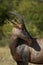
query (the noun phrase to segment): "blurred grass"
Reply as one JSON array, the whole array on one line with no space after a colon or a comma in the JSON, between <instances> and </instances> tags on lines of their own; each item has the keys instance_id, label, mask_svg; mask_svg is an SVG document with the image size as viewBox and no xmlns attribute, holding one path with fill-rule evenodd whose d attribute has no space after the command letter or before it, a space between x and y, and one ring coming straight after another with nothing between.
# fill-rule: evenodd
<instances>
[{"instance_id":1,"label":"blurred grass","mask_svg":"<svg viewBox=\"0 0 43 65\"><path fill-rule=\"evenodd\" d=\"M15 65L16 63L13 59L10 53L10 51L8 47L1 47L0 50L0 65Z\"/></svg>"},{"instance_id":2,"label":"blurred grass","mask_svg":"<svg viewBox=\"0 0 43 65\"><path fill-rule=\"evenodd\" d=\"M0 46L5 46L9 44L9 40L11 35L12 27L12 25L9 25L8 23L6 24L1 28L0 29L1 30L0 33Z\"/></svg>"},{"instance_id":3,"label":"blurred grass","mask_svg":"<svg viewBox=\"0 0 43 65\"><path fill-rule=\"evenodd\" d=\"M8 38L0 40L0 46L5 46L9 45L9 38L7 39Z\"/></svg>"}]
</instances>

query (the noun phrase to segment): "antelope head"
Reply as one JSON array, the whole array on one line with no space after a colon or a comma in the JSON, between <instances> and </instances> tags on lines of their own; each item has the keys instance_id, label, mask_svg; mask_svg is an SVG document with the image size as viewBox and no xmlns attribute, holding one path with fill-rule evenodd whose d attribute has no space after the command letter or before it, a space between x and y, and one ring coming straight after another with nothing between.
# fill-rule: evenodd
<instances>
[{"instance_id":1,"label":"antelope head","mask_svg":"<svg viewBox=\"0 0 43 65\"><path fill-rule=\"evenodd\" d=\"M11 21L11 24L12 22L14 27L19 29L24 30L23 24L17 22L16 18L15 20Z\"/></svg>"},{"instance_id":2,"label":"antelope head","mask_svg":"<svg viewBox=\"0 0 43 65\"><path fill-rule=\"evenodd\" d=\"M19 18L20 22L19 24L15 18L15 21L10 21L13 23L14 27L19 29L23 31L25 33L23 33L25 36L24 40L26 37L26 41L27 39L28 43L32 43L32 38L30 34L27 30L25 26L24 21L20 15L15 12L9 12L14 15L15 15ZM21 37L23 38L22 35Z\"/></svg>"}]
</instances>

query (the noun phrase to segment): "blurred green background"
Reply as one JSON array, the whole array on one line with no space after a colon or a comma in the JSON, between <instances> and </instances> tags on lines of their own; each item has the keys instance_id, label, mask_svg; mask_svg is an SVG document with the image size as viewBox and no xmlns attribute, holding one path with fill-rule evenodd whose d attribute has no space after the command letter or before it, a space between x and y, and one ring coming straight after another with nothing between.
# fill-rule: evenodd
<instances>
[{"instance_id":1,"label":"blurred green background","mask_svg":"<svg viewBox=\"0 0 43 65\"><path fill-rule=\"evenodd\" d=\"M30 32L31 36L33 36L35 38L43 38L43 0L0 0L0 65L17 65L13 59L11 55L10 50L8 47L9 43L9 38L10 40L11 33L13 26L10 22L9 24L8 21L9 18L12 19L12 16L9 14L7 13L10 11L14 11L18 13L22 16L26 27L29 32ZM29 65L31 65L30 63ZM32 63L32 65L33 65L33 64ZM42 65L43 65L43 64L42 63Z\"/></svg>"},{"instance_id":2,"label":"blurred green background","mask_svg":"<svg viewBox=\"0 0 43 65\"><path fill-rule=\"evenodd\" d=\"M13 18L7 13L10 11L15 11L20 14L23 18L25 23L25 25L27 29L33 37L38 38L43 38L43 0L0 0L0 46L5 46L9 44L9 40L11 33L11 31L13 27L9 22L8 24L8 18Z\"/></svg>"}]
</instances>

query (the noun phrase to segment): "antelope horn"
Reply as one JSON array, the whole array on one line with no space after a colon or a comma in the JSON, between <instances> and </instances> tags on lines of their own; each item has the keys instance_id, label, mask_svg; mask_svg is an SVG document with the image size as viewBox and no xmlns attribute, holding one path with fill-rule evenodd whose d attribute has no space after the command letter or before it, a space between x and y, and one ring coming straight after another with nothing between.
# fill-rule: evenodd
<instances>
[{"instance_id":1,"label":"antelope horn","mask_svg":"<svg viewBox=\"0 0 43 65\"><path fill-rule=\"evenodd\" d=\"M24 22L22 18L18 13L14 12L8 12L13 15L14 15L19 19L21 24L25 23Z\"/></svg>"},{"instance_id":2,"label":"antelope horn","mask_svg":"<svg viewBox=\"0 0 43 65\"><path fill-rule=\"evenodd\" d=\"M20 21L20 22L23 26L25 30L26 30L26 29L23 18L17 13L15 12L8 12L11 14L16 16Z\"/></svg>"},{"instance_id":3,"label":"antelope horn","mask_svg":"<svg viewBox=\"0 0 43 65\"><path fill-rule=\"evenodd\" d=\"M23 25L24 29L26 32L28 38L31 37L29 38L33 39L29 32L27 30L25 26L23 18L17 13L15 12L10 12L10 14L14 15L19 19L21 24Z\"/></svg>"}]
</instances>

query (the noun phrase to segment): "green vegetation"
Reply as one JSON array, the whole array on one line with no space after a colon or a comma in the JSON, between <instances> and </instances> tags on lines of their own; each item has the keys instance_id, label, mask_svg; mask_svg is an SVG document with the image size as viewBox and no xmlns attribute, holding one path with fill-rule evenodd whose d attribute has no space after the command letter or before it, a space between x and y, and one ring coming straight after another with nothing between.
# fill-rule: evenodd
<instances>
[{"instance_id":1,"label":"green vegetation","mask_svg":"<svg viewBox=\"0 0 43 65\"><path fill-rule=\"evenodd\" d=\"M8 20L10 17L12 18L8 13L9 11L15 11L18 12L22 16L25 22L25 24L28 30L33 37L42 38L43 37L43 2L41 0L0 0L0 46L1 44L4 45L4 43L6 43L7 44L11 34L12 26L9 23L7 23L8 22ZM3 43L3 42L5 42ZM3 41L4 40L4 41Z\"/></svg>"}]
</instances>

